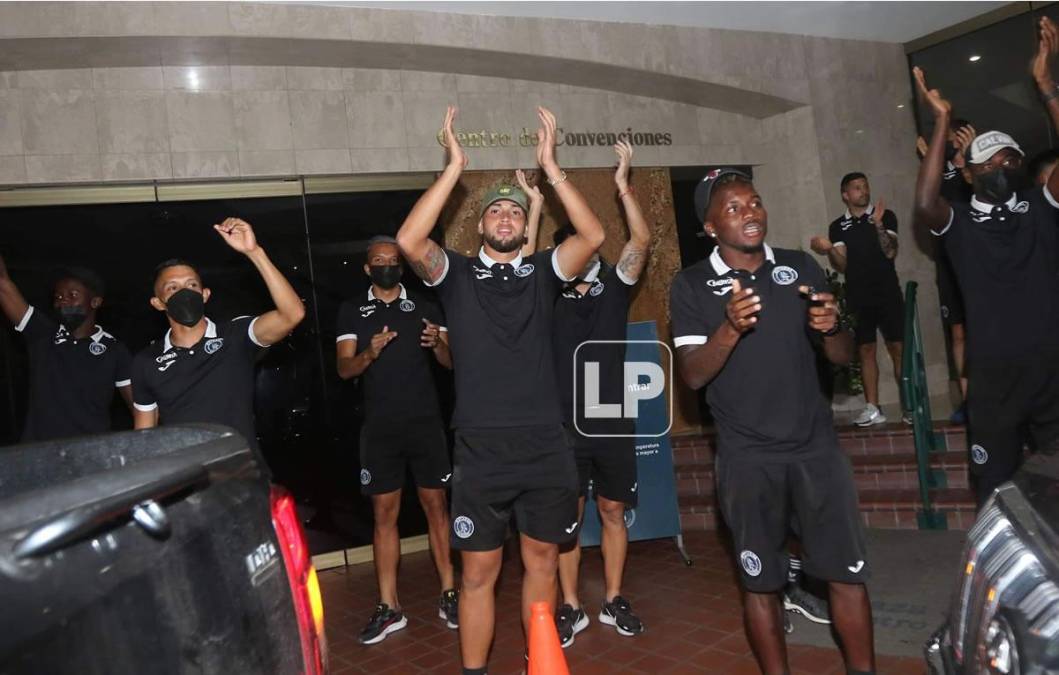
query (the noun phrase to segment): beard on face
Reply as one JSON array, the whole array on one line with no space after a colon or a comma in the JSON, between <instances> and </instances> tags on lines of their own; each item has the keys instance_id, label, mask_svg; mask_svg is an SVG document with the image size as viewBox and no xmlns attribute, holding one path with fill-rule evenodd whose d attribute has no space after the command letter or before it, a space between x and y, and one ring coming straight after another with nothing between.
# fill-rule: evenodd
<instances>
[{"instance_id":1,"label":"beard on face","mask_svg":"<svg viewBox=\"0 0 1059 675\"><path fill-rule=\"evenodd\" d=\"M486 242L492 249L500 253L508 253L513 252L521 248L523 244L524 236L520 236L513 235L506 239L499 239L487 233L482 236Z\"/></svg>"}]
</instances>

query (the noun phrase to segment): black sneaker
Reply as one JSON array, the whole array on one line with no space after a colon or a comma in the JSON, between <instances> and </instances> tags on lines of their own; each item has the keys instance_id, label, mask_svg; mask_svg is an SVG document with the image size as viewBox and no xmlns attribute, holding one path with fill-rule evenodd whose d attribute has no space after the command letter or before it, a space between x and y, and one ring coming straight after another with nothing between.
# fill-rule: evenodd
<instances>
[{"instance_id":1,"label":"black sneaker","mask_svg":"<svg viewBox=\"0 0 1059 675\"><path fill-rule=\"evenodd\" d=\"M638 617L632 613L630 603L620 596L616 596L611 602L604 601L598 618L601 623L613 626L621 636L632 636L644 632L645 627Z\"/></svg>"},{"instance_id":2,"label":"black sneaker","mask_svg":"<svg viewBox=\"0 0 1059 675\"><path fill-rule=\"evenodd\" d=\"M458 613L458 591L454 589L450 589L442 592L439 604L439 618L446 621L446 624L449 629L458 629L459 624Z\"/></svg>"},{"instance_id":3,"label":"black sneaker","mask_svg":"<svg viewBox=\"0 0 1059 675\"><path fill-rule=\"evenodd\" d=\"M375 644L382 641L390 634L405 628L407 624L407 619L401 611L392 609L385 603L379 603L366 627L359 634L358 641L363 644Z\"/></svg>"},{"instance_id":4,"label":"black sneaker","mask_svg":"<svg viewBox=\"0 0 1059 675\"><path fill-rule=\"evenodd\" d=\"M556 626L562 648L567 648L573 644L576 634L588 627L589 621L587 615L582 608L574 608L568 604L564 604L556 611Z\"/></svg>"},{"instance_id":5,"label":"black sneaker","mask_svg":"<svg viewBox=\"0 0 1059 675\"><path fill-rule=\"evenodd\" d=\"M785 610L799 613L807 619L818 624L831 624L829 602L809 592L797 584L791 583L785 588L783 601Z\"/></svg>"}]
</instances>

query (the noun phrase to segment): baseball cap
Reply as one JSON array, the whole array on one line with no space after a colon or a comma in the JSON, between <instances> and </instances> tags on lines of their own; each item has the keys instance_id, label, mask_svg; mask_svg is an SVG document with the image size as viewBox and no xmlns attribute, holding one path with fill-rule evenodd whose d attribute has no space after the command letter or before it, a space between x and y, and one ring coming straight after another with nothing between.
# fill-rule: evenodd
<instances>
[{"instance_id":1,"label":"baseball cap","mask_svg":"<svg viewBox=\"0 0 1059 675\"><path fill-rule=\"evenodd\" d=\"M1012 137L1004 132L994 130L985 132L975 137L971 143L968 153L970 163L975 164L980 164L985 162L1002 149L1007 148L1013 149L1024 157L1024 153Z\"/></svg>"},{"instance_id":2,"label":"baseball cap","mask_svg":"<svg viewBox=\"0 0 1059 675\"><path fill-rule=\"evenodd\" d=\"M751 177L744 172L733 168L718 168L710 171L705 176L697 185L694 194L694 199L696 214L700 222L704 222L706 209L709 203L711 194L713 188L721 178L730 175L735 175L740 177L747 181L752 181Z\"/></svg>"},{"instance_id":3,"label":"baseball cap","mask_svg":"<svg viewBox=\"0 0 1059 675\"><path fill-rule=\"evenodd\" d=\"M480 216L494 203L500 201L512 201L519 205L524 211L528 211L528 198L525 192L520 188L516 186L506 185L501 185L494 188L488 192L483 200L481 209Z\"/></svg>"}]
</instances>

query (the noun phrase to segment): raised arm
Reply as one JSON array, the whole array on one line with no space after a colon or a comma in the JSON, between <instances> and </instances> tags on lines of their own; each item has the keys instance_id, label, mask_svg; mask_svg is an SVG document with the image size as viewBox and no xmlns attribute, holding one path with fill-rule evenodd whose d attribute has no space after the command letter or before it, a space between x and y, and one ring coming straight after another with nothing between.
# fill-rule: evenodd
<instances>
[{"instance_id":1,"label":"raised arm","mask_svg":"<svg viewBox=\"0 0 1059 675\"><path fill-rule=\"evenodd\" d=\"M940 190L943 178L945 146L949 130L951 109L949 102L943 98L937 89L930 90L926 87L924 72L916 66L913 71L919 93L933 113L935 121L934 129L925 155L921 163L916 184L914 218L916 225L926 227L936 232L944 228L951 218L951 207L941 195Z\"/></svg>"},{"instance_id":2,"label":"raised arm","mask_svg":"<svg viewBox=\"0 0 1059 675\"><path fill-rule=\"evenodd\" d=\"M630 238L623 248L616 267L625 279L631 282L637 282L645 266L650 242L650 230L646 220L628 182L633 152L632 146L626 141L622 140L613 147L618 155L618 164L615 175L615 181L628 224Z\"/></svg>"},{"instance_id":3,"label":"raised arm","mask_svg":"<svg viewBox=\"0 0 1059 675\"><path fill-rule=\"evenodd\" d=\"M243 254L254 264L266 285L276 309L258 316L253 325L254 338L258 344L267 346L283 340L304 318L305 308L300 298L287 279L274 265L264 250L256 241L256 237L250 224L238 218L228 218L222 223L213 226L231 248Z\"/></svg>"},{"instance_id":4,"label":"raised arm","mask_svg":"<svg viewBox=\"0 0 1059 675\"><path fill-rule=\"evenodd\" d=\"M16 285L9 275L4 260L0 256L0 309L11 323L16 325L24 318L29 306Z\"/></svg>"},{"instance_id":5,"label":"raised arm","mask_svg":"<svg viewBox=\"0 0 1059 675\"><path fill-rule=\"evenodd\" d=\"M1047 110L1054 129L1059 133L1059 93L1052 75L1052 62L1059 48L1059 31L1051 19L1043 16L1040 20L1040 39L1038 51L1034 60L1032 72L1037 86ZM1054 196L1059 194L1059 175L1053 171L1047 183L1048 193Z\"/></svg>"},{"instance_id":6,"label":"raised arm","mask_svg":"<svg viewBox=\"0 0 1059 675\"><path fill-rule=\"evenodd\" d=\"M405 220L397 234L398 245L415 273L428 284L436 284L445 272L447 259L444 250L429 237L462 173L467 164L468 160L454 133L453 124L457 112L455 106L449 106L446 113L443 131L448 154L447 166L435 182L419 199Z\"/></svg>"},{"instance_id":7,"label":"raised arm","mask_svg":"<svg viewBox=\"0 0 1059 675\"><path fill-rule=\"evenodd\" d=\"M522 257L527 257L536 252L540 218L543 206L544 198L540 190L536 185L530 186L527 181L524 172L518 168L515 173L517 181L520 187L527 195L530 201L530 206L527 218L526 239L521 250Z\"/></svg>"},{"instance_id":8,"label":"raised arm","mask_svg":"<svg viewBox=\"0 0 1059 675\"><path fill-rule=\"evenodd\" d=\"M556 252L559 270L567 280L574 278L585 266L604 240L604 229L598 218L580 192L567 178L555 159L556 118L548 109L538 107L538 114L541 124L538 134L537 154L538 162L549 182L553 187L576 233L565 239Z\"/></svg>"}]
</instances>

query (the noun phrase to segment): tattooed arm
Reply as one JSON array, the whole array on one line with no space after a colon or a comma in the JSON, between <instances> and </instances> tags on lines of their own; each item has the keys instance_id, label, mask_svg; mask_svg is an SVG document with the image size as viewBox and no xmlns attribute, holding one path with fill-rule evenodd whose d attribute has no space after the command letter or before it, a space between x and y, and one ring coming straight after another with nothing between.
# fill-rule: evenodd
<instances>
[{"instance_id":1,"label":"tattooed arm","mask_svg":"<svg viewBox=\"0 0 1059 675\"><path fill-rule=\"evenodd\" d=\"M448 164L437 180L419 199L397 233L397 240L402 252L417 275L429 285L438 283L447 270L447 258L443 249L429 237L449 197L467 164L467 158L457 140L452 126L457 110L451 106L447 110L444 126L444 135L449 156Z\"/></svg>"},{"instance_id":2,"label":"tattooed arm","mask_svg":"<svg viewBox=\"0 0 1059 675\"><path fill-rule=\"evenodd\" d=\"M872 217L876 230L880 247L884 255L889 259L895 259L898 247L898 241L896 233L896 218L891 214L890 218L886 217L887 212L881 199L876 204Z\"/></svg>"},{"instance_id":3,"label":"tattooed arm","mask_svg":"<svg viewBox=\"0 0 1059 675\"><path fill-rule=\"evenodd\" d=\"M635 283L639 278L645 266L650 242L650 231L639 205L628 184L628 179L633 151L632 146L624 140L613 146L619 159L615 180L626 217L631 237L623 249L616 267L624 281Z\"/></svg>"}]
</instances>

